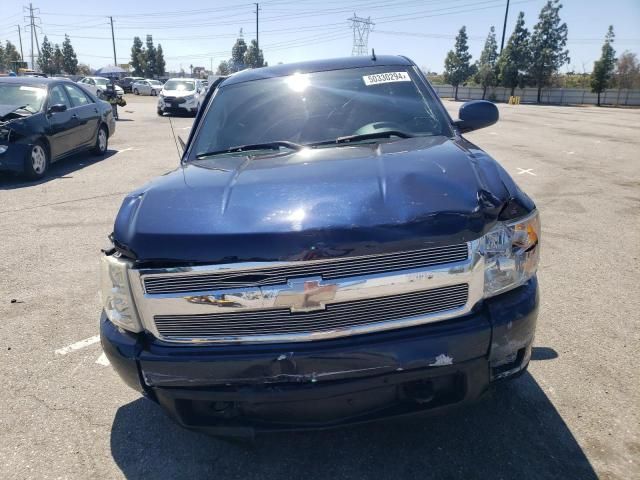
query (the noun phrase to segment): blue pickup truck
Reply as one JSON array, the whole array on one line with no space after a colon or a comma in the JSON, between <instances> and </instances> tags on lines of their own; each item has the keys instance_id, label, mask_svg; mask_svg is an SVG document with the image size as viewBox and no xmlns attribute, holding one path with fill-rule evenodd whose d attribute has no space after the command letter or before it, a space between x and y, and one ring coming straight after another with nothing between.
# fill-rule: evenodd
<instances>
[{"instance_id":1,"label":"blue pickup truck","mask_svg":"<svg viewBox=\"0 0 640 480\"><path fill-rule=\"evenodd\" d=\"M161 406L182 426L222 435L250 435L262 431L324 428L424 412L438 412L476 399L494 383L518 376L529 364L538 308L537 270L540 246L540 223L536 206L497 162L461 134L496 123L499 111L491 102L477 101L461 105L458 120L452 120L417 65L402 56L373 56L308 62L241 71L211 87L198 113L179 167L126 196L116 219L110 245L101 256L103 313L99 327L103 349L124 382Z\"/></svg>"}]
</instances>

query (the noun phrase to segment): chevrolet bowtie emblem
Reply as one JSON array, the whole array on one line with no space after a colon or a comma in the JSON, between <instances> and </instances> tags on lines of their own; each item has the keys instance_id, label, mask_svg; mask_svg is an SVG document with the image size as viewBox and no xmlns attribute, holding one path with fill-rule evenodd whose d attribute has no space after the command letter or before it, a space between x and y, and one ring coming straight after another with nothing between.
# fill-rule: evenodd
<instances>
[{"instance_id":1,"label":"chevrolet bowtie emblem","mask_svg":"<svg viewBox=\"0 0 640 480\"><path fill-rule=\"evenodd\" d=\"M337 284L323 284L320 279L295 279L288 282L289 288L278 292L275 302L275 307L289 307L292 312L304 312L324 310L326 303L332 301L335 297L337 288Z\"/></svg>"}]
</instances>

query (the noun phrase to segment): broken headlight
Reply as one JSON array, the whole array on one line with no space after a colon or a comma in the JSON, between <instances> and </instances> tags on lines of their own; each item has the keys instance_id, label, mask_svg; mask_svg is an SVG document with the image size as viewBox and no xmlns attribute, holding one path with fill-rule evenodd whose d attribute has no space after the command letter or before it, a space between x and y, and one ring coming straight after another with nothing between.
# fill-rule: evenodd
<instances>
[{"instance_id":1,"label":"broken headlight","mask_svg":"<svg viewBox=\"0 0 640 480\"><path fill-rule=\"evenodd\" d=\"M131 262L115 255L103 255L101 259L101 297L104 310L109 320L117 326L132 332L139 332L143 330L137 314L131 290L128 272L131 266Z\"/></svg>"},{"instance_id":2,"label":"broken headlight","mask_svg":"<svg viewBox=\"0 0 640 480\"><path fill-rule=\"evenodd\" d=\"M534 211L524 218L516 221L501 222L482 238L480 250L485 260L484 293L485 298L496 295L520 286L529 280L536 273L539 261L541 228L538 212Z\"/></svg>"}]
</instances>

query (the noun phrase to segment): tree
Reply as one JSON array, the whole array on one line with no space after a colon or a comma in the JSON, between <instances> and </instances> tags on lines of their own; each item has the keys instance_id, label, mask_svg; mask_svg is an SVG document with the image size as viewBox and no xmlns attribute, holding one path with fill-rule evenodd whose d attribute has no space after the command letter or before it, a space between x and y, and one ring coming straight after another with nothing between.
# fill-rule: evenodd
<instances>
[{"instance_id":1,"label":"tree","mask_svg":"<svg viewBox=\"0 0 640 480\"><path fill-rule=\"evenodd\" d=\"M600 106L600 101L601 93L609 86L616 63L615 54L612 44L613 44L615 35L613 30L613 26L609 26L608 32L605 37L605 41L603 45L600 59L595 62L591 79L591 91L598 94L597 105Z\"/></svg>"},{"instance_id":2,"label":"tree","mask_svg":"<svg viewBox=\"0 0 640 480\"><path fill-rule=\"evenodd\" d=\"M146 64L146 55L143 49L143 44L140 38L136 36L133 40L133 44L131 50L131 59L130 63L133 70L133 76L143 76L145 70Z\"/></svg>"},{"instance_id":3,"label":"tree","mask_svg":"<svg viewBox=\"0 0 640 480\"><path fill-rule=\"evenodd\" d=\"M84 64L78 64L76 74L84 76L90 76L92 72L91 68L88 65Z\"/></svg>"},{"instance_id":4,"label":"tree","mask_svg":"<svg viewBox=\"0 0 640 480\"><path fill-rule=\"evenodd\" d=\"M258 48L257 42L254 38L249 46L244 56L244 63L248 66L252 68L257 68L265 66L264 58L262 50Z\"/></svg>"},{"instance_id":5,"label":"tree","mask_svg":"<svg viewBox=\"0 0 640 480\"><path fill-rule=\"evenodd\" d=\"M52 44L51 44L48 39L45 35L42 44L40 54L37 61L40 71L45 74L50 75L55 73L53 65L53 55L54 53Z\"/></svg>"},{"instance_id":6,"label":"tree","mask_svg":"<svg viewBox=\"0 0 640 480\"><path fill-rule=\"evenodd\" d=\"M152 35L146 35L146 61L144 69L144 76L147 78L153 78L156 74L157 67L156 63L157 59L157 53L156 49L153 44Z\"/></svg>"},{"instance_id":7,"label":"tree","mask_svg":"<svg viewBox=\"0 0 640 480\"><path fill-rule=\"evenodd\" d=\"M77 56L72 45L69 37L65 33L65 39L62 45L63 65L63 69L67 74L72 75L76 75L78 72L78 63Z\"/></svg>"},{"instance_id":8,"label":"tree","mask_svg":"<svg viewBox=\"0 0 640 480\"><path fill-rule=\"evenodd\" d=\"M630 89L640 86L640 65L636 54L629 51L624 51L617 61L615 78L618 89Z\"/></svg>"},{"instance_id":9,"label":"tree","mask_svg":"<svg viewBox=\"0 0 640 480\"><path fill-rule=\"evenodd\" d=\"M549 0L540 13L538 22L535 26L531 40L531 61L529 71L530 76L538 90L537 95L537 102L541 103L541 89L547 85L551 78L559 69L562 65L570 61L569 56L569 51L565 49L567 42L568 29L566 23L561 23L559 12L562 7L558 0Z\"/></svg>"},{"instance_id":10,"label":"tree","mask_svg":"<svg viewBox=\"0 0 640 480\"><path fill-rule=\"evenodd\" d=\"M458 88L460 84L465 82L468 78L474 74L474 68L470 63L471 59L471 55L468 51L468 38L466 32L466 27L462 26L456 38L455 49L448 52L445 61L445 68L444 77L446 82L454 86L455 90L454 98L458 101Z\"/></svg>"},{"instance_id":11,"label":"tree","mask_svg":"<svg viewBox=\"0 0 640 480\"><path fill-rule=\"evenodd\" d=\"M53 53L52 62L52 69L54 74L62 73L64 70L64 58L63 53L59 45L60 44L55 44Z\"/></svg>"},{"instance_id":12,"label":"tree","mask_svg":"<svg viewBox=\"0 0 640 480\"><path fill-rule=\"evenodd\" d=\"M228 62L224 61L221 61L217 69L216 74L225 76L230 74L231 73L229 67Z\"/></svg>"},{"instance_id":13,"label":"tree","mask_svg":"<svg viewBox=\"0 0 640 480\"><path fill-rule=\"evenodd\" d=\"M7 70L9 68L6 62L5 57L5 50L3 46L1 40L0 43L0 72Z\"/></svg>"},{"instance_id":14,"label":"tree","mask_svg":"<svg viewBox=\"0 0 640 480\"><path fill-rule=\"evenodd\" d=\"M245 69L245 63L244 58L247 51L247 46L242 36L240 36L236 41L232 49L232 58L228 63L229 68L231 72L236 72Z\"/></svg>"},{"instance_id":15,"label":"tree","mask_svg":"<svg viewBox=\"0 0 640 480\"><path fill-rule=\"evenodd\" d=\"M499 80L501 85L511 89L510 95L514 96L514 91L517 86L524 87L526 76L526 71L530 64L529 33L525 27L524 18L524 12L520 12L514 30L509 39L505 48L498 59Z\"/></svg>"},{"instance_id":16,"label":"tree","mask_svg":"<svg viewBox=\"0 0 640 480\"><path fill-rule=\"evenodd\" d=\"M483 94L482 99L485 99L487 88L496 85L497 81L497 57L498 59L497 43L495 33L495 28L491 26L490 31L486 39L484 47L476 67L477 72L475 76L475 81L483 87Z\"/></svg>"},{"instance_id":17,"label":"tree","mask_svg":"<svg viewBox=\"0 0 640 480\"><path fill-rule=\"evenodd\" d=\"M161 44L158 44L158 46L156 52L156 59L155 63L156 71L156 75L161 76L165 75L166 67L166 63L164 58L163 51Z\"/></svg>"},{"instance_id":18,"label":"tree","mask_svg":"<svg viewBox=\"0 0 640 480\"><path fill-rule=\"evenodd\" d=\"M4 52L4 61L7 69L15 69L14 63L22 61L22 57L16 48L11 42L7 40L5 45Z\"/></svg>"}]
</instances>

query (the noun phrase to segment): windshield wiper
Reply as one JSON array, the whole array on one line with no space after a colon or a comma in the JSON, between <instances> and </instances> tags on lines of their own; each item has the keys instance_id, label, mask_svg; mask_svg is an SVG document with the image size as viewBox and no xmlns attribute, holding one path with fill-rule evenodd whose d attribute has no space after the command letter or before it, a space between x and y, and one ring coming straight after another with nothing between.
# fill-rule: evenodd
<instances>
[{"instance_id":1,"label":"windshield wiper","mask_svg":"<svg viewBox=\"0 0 640 480\"><path fill-rule=\"evenodd\" d=\"M415 136L409 133L397 130L386 130L386 131L364 134L352 135L339 137L334 140L321 141L309 144L309 146L315 146L337 144L346 144L359 141L375 139L396 137L403 138L411 138Z\"/></svg>"},{"instance_id":2,"label":"windshield wiper","mask_svg":"<svg viewBox=\"0 0 640 480\"><path fill-rule=\"evenodd\" d=\"M239 152L258 150L278 150L283 147L293 150L298 151L304 148L304 146L293 142L285 141L275 141L263 143L251 144L236 146L225 149L198 154L197 157L199 159L220 154Z\"/></svg>"}]
</instances>

